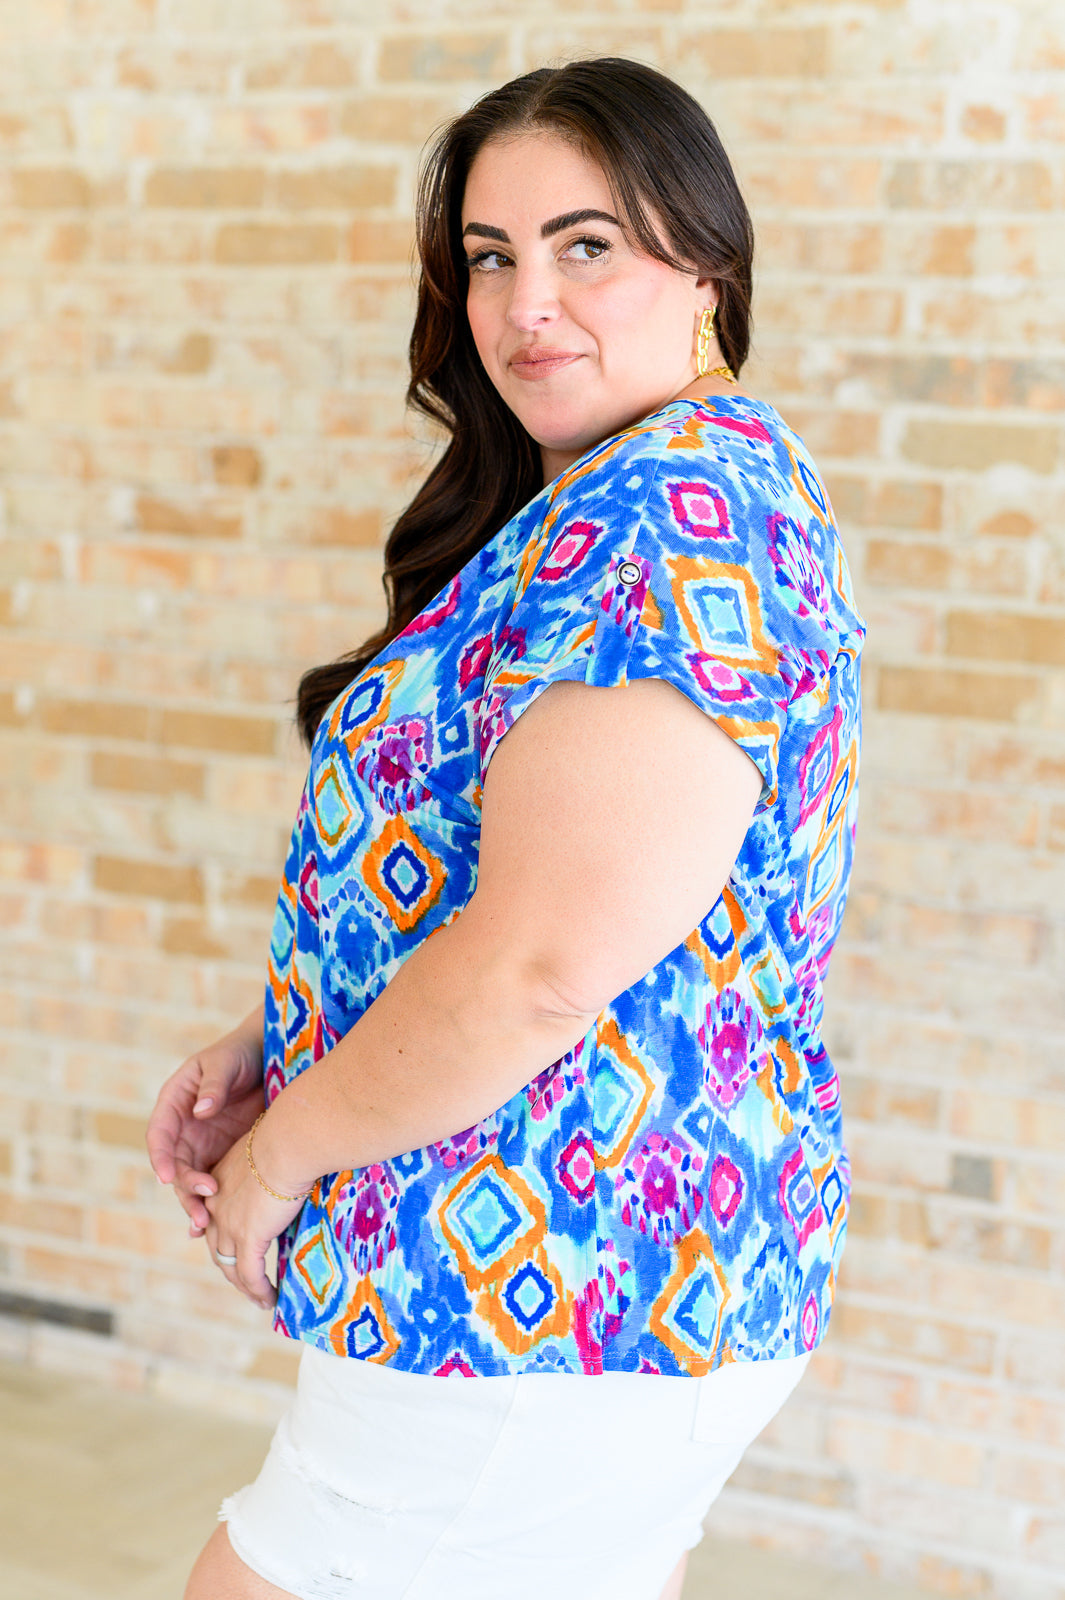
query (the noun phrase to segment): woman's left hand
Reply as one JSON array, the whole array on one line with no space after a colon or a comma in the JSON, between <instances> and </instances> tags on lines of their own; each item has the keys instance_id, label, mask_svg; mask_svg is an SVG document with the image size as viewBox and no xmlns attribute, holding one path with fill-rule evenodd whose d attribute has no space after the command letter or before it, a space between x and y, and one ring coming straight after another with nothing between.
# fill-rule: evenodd
<instances>
[{"instance_id":1,"label":"woman's left hand","mask_svg":"<svg viewBox=\"0 0 1065 1600\"><path fill-rule=\"evenodd\" d=\"M301 1210L304 1197L282 1201L274 1198L257 1182L246 1159L244 1139L236 1142L214 1168L212 1174L218 1182L218 1192L203 1201L211 1217L206 1229L206 1238L214 1260L229 1282L261 1308L269 1310L276 1302L276 1289L266 1273L265 1260L271 1244ZM235 1262L219 1258L236 1257Z\"/></svg>"}]
</instances>

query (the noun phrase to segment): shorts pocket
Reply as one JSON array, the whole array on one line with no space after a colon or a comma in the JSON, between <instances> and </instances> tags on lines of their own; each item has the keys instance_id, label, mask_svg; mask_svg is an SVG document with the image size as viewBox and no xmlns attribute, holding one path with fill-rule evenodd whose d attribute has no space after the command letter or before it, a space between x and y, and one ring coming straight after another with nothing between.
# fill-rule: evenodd
<instances>
[{"instance_id":1,"label":"shorts pocket","mask_svg":"<svg viewBox=\"0 0 1065 1600\"><path fill-rule=\"evenodd\" d=\"M730 1362L698 1380L700 1387L693 1416L691 1439L701 1443L745 1448L767 1425L799 1382L810 1360L809 1353L802 1356L759 1362Z\"/></svg>"}]
</instances>

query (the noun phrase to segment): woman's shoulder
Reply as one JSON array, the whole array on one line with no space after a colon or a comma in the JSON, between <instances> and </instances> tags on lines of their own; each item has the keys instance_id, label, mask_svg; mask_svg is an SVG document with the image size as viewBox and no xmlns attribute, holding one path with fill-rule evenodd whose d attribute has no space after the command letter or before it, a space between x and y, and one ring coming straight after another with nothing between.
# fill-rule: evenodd
<instances>
[{"instance_id":1,"label":"woman's shoulder","mask_svg":"<svg viewBox=\"0 0 1065 1600\"><path fill-rule=\"evenodd\" d=\"M548 499L551 504L583 497L587 493L630 491L662 471L669 477L688 472L726 484L729 479L741 480L747 493L760 484L771 497L785 491L797 474L802 482L820 485L818 472L805 444L771 403L742 392L673 400L590 449L554 481ZM821 492L812 498L818 510L827 510L827 498Z\"/></svg>"}]
</instances>

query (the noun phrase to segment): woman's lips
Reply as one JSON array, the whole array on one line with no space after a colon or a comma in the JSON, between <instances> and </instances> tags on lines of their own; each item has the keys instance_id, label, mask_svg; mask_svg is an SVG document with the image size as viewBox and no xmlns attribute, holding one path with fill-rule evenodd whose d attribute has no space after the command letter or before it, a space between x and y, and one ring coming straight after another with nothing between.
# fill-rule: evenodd
<instances>
[{"instance_id":1,"label":"woman's lips","mask_svg":"<svg viewBox=\"0 0 1065 1600\"><path fill-rule=\"evenodd\" d=\"M510 361L510 366L515 375L525 380L536 381L552 374L580 359L581 353L543 348L542 350L518 352Z\"/></svg>"}]
</instances>

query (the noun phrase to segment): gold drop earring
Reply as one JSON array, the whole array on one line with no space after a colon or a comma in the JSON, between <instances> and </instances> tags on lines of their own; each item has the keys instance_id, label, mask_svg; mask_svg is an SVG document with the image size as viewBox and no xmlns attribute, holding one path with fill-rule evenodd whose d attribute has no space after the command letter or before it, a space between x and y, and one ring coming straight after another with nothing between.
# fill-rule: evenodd
<instances>
[{"instance_id":1,"label":"gold drop earring","mask_svg":"<svg viewBox=\"0 0 1065 1600\"><path fill-rule=\"evenodd\" d=\"M713 328L716 306L712 305L704 308L699 321L697 341L697 374L700 378L708 376L719 376L732 383L738 382L736 376L728 365L709 367L710 353L710 341L713 335Z\"/></svg>"}]
</instances>

